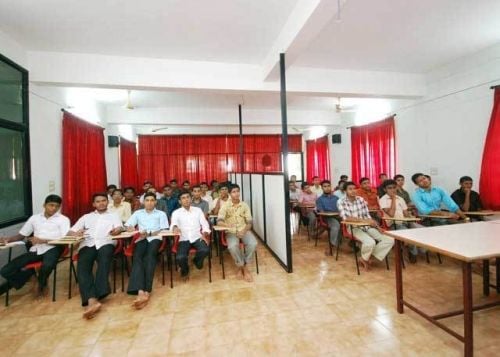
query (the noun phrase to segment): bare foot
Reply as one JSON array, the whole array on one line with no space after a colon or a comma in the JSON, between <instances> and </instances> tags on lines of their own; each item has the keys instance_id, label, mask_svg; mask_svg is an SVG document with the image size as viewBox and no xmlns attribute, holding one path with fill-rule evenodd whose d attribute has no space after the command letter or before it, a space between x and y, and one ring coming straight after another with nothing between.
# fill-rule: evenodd
<instances>
[{"instance_id":1,"label":"bare foot","mask_svg":"<svg viewBox=\"0 0 500 357\"><path fill-rule=\"evenodd\" d=\"M369 271L370 269L370 262L368 261L363 260L365 259L360 258L359 261L363 267L365 271Z\"/></svg>"},{"instance_id":2,"label":"bare foot","mask_svg":"<svg viewBox=\"0 0 500 357\"><path fill-rule=\"evenodd\" d=\"M149 300L149 293L143 292L139 292L139 294L137 298L134 301L132 306L136 309L139 310L145 307L147 304Z\"/></svg>"},{"instance_id":3,"label":"bare foot","mask_svg":"<svg viewBox=\"0 0 500 357\"><path fill-rule=\"evenodd\" d=\"M253 277L249 270L245 267L243 270L243 272L244 280L248 282L253 282Z\"/></svg>"},{"instance_id":4,"label":"bare foot","mask_svg":"<svg viewBox=\"0 0 500 357\"><path fill-rule=\"evenodd\" d=\"M242 280L244 279L244 273L242 268L238 268L238 270L236 274L237 279Z\"/></svg>"},{"instance_id":5,"label":"bare foot","mask_svg":"<svg viewBox=\"0 0 500 357\"><path fill-rule=\"evenodd\" d=\"M96 302L89 305L89 306L85 311L83 314L83 317L89 320L95 317L97 313L98 313L102 306L102 304L98 302Z\"/></svg>"}]
</instances>

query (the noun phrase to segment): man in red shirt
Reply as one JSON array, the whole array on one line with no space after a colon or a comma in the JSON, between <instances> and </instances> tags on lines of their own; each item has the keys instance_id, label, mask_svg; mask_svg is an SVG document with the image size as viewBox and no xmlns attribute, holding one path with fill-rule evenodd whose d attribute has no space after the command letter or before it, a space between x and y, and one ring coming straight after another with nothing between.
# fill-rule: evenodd
<instances>
[{"instance_id":1,"label":"man in red shirt","mask_svg":"<svg viewBox=\"0 0 500 357\"><path fill-rule=\"evenodd\" d=\"M379 210L380 208L378 200L378 195L376 189L372 188L369 178L365 177L360 179L360 186L357 190L356 195L362 197L366 202L370 210Z\"/></svg>"}]
</instances>

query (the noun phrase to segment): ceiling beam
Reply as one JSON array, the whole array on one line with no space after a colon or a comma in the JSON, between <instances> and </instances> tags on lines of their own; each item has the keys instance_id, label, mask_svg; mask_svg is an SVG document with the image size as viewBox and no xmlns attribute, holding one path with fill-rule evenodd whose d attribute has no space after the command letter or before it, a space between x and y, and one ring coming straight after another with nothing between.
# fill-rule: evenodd
<instances>
[{"instance_id":1,"label":"ceiling beam","mask_svg":"<svg viewBox=\"0 0 500 357\"><path fill-rule=\"evenodd\" d=\"M279 53L286 53L287 59L286 67L289 67L295 60L307 47L311 42L317 36L327 23L333 19L338 13L338 2L334 0L299 0L267 55L262 65L263 74L262 79L265 81L275 81L278 77ZM340 0L341 7L345 4L346 0Z\"/></svg>"}]
</instances>

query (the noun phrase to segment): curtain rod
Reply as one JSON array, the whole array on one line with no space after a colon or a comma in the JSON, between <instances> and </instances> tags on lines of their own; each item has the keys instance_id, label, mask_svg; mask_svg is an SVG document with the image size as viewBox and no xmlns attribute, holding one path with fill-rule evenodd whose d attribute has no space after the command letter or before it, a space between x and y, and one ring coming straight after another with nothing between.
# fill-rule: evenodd
<instances>
[{"instance_id":1,"label":"curtain rod","mask_svg":"<svg viewBox=\"0 0 500 357\"><path fill-rule=\"evenodd\" d=\"M369 125L373 123L374 123L388 119L392 117L394 117L398 114L395 114L388 116L383 119L379 120L369 123L361 125L359 126ZM355 125L351 125L353 126L346 127L346 129L350 129L354 127L358 127Z\"/></svg>"},{"instance_id":2,"label":"curtain rod","mask_svg":"<svg viewBox=\"0 0 500 357\"><path fill-rule=\"evenodd\" d=\"M499 85L495 85L490 87L490 89L495 89L500 88L500 83Z\"/></svg>"}]
</instances>

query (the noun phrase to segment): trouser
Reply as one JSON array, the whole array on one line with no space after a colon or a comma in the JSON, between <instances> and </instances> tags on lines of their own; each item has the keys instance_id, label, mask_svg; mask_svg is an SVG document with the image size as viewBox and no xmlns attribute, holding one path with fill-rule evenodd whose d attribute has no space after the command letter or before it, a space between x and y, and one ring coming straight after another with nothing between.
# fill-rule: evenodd
<instances>
[{"instance_id":1,"label":"trouser","mask_svg":"<svg viewBox=\"0 0 500 357\"><path fill-rule=\"evenodd\" d=\"M228 245L228 249L235 262L236 266L242 267L250 261L254 253L257 246L257 241L251 232L246 232L245 236L241 240L245 246L244 253L240 248L240 240L235 234L231 233L226 233L226 240Z\"/></svg>"},{"instance_id":2,"label":"trouser","mask_svg":"<svg viewBox=\"0 0 500 357\"><path fill-rule=\"evenodd\" d=\"M109 295L111 291L108 278L114 250L114 245L110 244L106 244L98 249L95 246L91 247L84 247L79 250L78 255L77 274L80 293L82 302L82 306L87 306L90 298L102 299ZM94 263L97 263L96 275L94 279L93 270Z\"/></svg>"},{"instance_id":3,"label":"trouser","mask_svg":"<svg viewBox=\"0 0 500 357\"><path fill-rule=\"evenodd\" d=\"M325 217L323 218L328 225L330 230L329 235L329 239L331 244L335 246L339 245L339 235L340 225L338 221L338 220L333 217Z\"/></svg>"},{"instance_id":4,"label":"trouser","mask_svg":"<svg viewBox=\"0 0 500 357\"><path fill-rule=\"evenodd\" d=\"M17 289L22 288L35 272L34 269L23 269L28 264L38 262L42 262L42 265L39 271L38 277L39 287L41 289L47 287L47 280L49 276L55 268L64 248L63 246L56 246L40 255L35 252L28 252L17 257L0 269L0 274L8 281L9 285Z\"/></svg>"},{"instance_id":5,"label":"trouser","mask_svg":"<svg viewBox=\"0 0 500 357\"><path fill-rule=\"evenodd\" d=\"M376 258L381 261L385 258L392 248L394 244L394 240L391 238L381 233L376 229L371 227L365 230L358 228L353 228L352 232L355 238L362 242L361 255L364 261L368 261L372 255Z\"/></svg>"},{"instance_id":6,"label":"trouser","mask_svg":"<svg viewBox=\"0 0 500 357\"><path fill-rule=\"evenodd\" d=\"M316 225L316 216L313 211L308 211L310 212L306 212L306 216L308 224L308 230L310 234L312 234Z\"/></svg>"},{"instance_id":7,"label":"trouser","mask_svg":"<svg viewBox=\"0 0 500 357\"><path fill-rule=\"evenodd\" d=\"M411 222L409 222L408 225L401 223L397 223L393 226L395 226L395 230L407 229L412 228L420 228L425 227L417 223ZM427 253L426 249L418 247L414 245L408 245L408 249L409 251L412 255L416 255L420 252L421 253Z\"/></svg>"},{"instance_id":8,"label":"trouser","mask_svg":"<svg viewBox=\"0 0 500 357\"><path fill-rule=\"evenodd\" d=\"M143 239L136 244L133 256L132 272L131 273L127 293L133 295L137 295L140 290L151 292L156 268L158 251L162 241L158 239L154 239L149 243L147 239Z\"/></svg>"},{"instance_id":9,"label":"trouser","mask_svg":"<svg viewBox=\"0 0 500 357\"><path fill-rule=\"evenodd\" d=\"M188 240L184 241L180 241L178 247L176 257L176 263L180 266L181 270L181 275L186 276L189 272L189 266L188 261L189 251L192 247L197 250L195 256L193 260L194 264L198 267L202 267L204 259L208 256L209 252L209 248L207 244L201 239L199 239L192 243Z\"/></svg>"}]
</instances>

